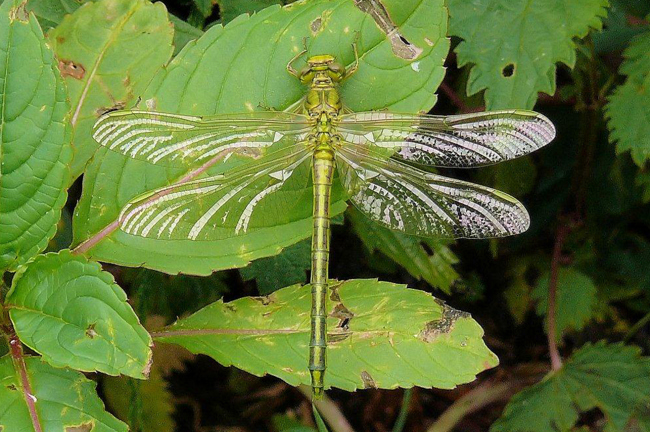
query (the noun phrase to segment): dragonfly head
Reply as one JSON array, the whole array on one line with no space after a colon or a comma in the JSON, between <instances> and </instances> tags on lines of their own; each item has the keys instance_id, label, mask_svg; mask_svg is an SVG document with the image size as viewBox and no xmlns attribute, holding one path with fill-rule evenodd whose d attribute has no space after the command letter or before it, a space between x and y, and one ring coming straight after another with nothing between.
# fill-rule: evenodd
<instances>
[{"instance_id":1,"label":"dragonfly head","mask_svg":"<svg viewBox=\"0 0 650 432\"><path fill-rule=\"evenodd\" d=\"M301 71L299 76L301 81L305 84L313 83L316 84L330 84L333 82L340 82L345 75L345 67L336 62L334 57L330 55L316 55L307 59L307 64Z\"/></svg>"}]
</instances>

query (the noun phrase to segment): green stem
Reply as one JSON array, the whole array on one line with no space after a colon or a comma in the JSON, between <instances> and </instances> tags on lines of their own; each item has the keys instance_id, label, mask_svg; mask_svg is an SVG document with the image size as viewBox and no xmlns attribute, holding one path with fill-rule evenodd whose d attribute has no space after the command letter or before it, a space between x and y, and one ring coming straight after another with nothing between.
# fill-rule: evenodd
<instances>
[{"instance_id":1,"label":"green stem","mask_svg":"<svg viewBox=\"0 0 650 432\"><path fill-rule=\"evenodd\" d=\"M631 338L642 328L647 324L650 322L650 312L648 312L645 316L640 319L627 333L623 339L624 343L628 343Z\"/></svg>"},{"instance_id":2,"label":"green stem","mask_svg":"<svg viewBox=\"0 0 650 432\"><path fill-rule=\"evenodd\" d=\"M403 399L399 413L393 428L393 432L402 432L405 426L412 397L412 387L404 391Z\"/></svg>"},{"instance_id":3,"label":"green stem","mask_svg":"<svg viewBox=\"0 0 650 432\"><path fill-rule=\"evenodd\" d=\"M311 401L327 424L332 432L354 432L354 430L345 417L335 402L333 402L325 393L321 399ZM300 385L297 389L310 400L311 398L311 390L308 386Z\"/></svg>"}]
</instances>

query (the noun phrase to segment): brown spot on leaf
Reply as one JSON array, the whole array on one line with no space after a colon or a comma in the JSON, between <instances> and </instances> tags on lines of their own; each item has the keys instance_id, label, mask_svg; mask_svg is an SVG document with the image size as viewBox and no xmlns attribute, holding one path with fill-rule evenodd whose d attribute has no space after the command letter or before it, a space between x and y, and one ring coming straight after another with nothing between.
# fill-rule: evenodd
<instances>
[{"instance_id":1,"label":"brown spot on leaf","mask_svg":"<svg viewBox=\"0 0 650 432\"><path fill-rule=\"evenodd\" d=\"M377 389L377 386L374 380L370 374L366 371L362 371L360 375L364 386L364 389L373 388Z\"/></svg>"},{"instance_id":2,"label":"brown spot on leaf","mask_svg":"<svg viewBox=\"0 0 650 432\"><path fill-rule=\"evenodd\" d=\"M224 308L228 311L233 312L233 313L237 311L237 310L236 306L229 304L224 304Z\"/></svg>"},{"instance_id":3,"label":"brown spot on leaf","mask_svg":"<svg viewBox=\"0 0 650 432\"><path fill-rule=\"evenodd\" d=\"M469 313L457 310L443 303L443 311L441 319L431 321L426 324L424 329L420 332L419 337L425 342L429 343L434 341L439 336L443 334L447 334L452 330L455 323L459 318L467 318L471 316Z\"/></svg>"},{"instance_id":4,"label":"brown spot on leaf","mask_svg":"<svg viewBox=\"0 0 650 432\"><path fill-rule=\"evenodd\" d=\"M11 384L7 386L8 389L12 391L16 391L18 390L16 386L13 384Z\"/></svg>"},{"instance_id":5,"label":"brown spot on leaf","mask_svg":"<svg viewBox=\"0 0 650 432\"><path fill-rule=\"evenodd\" d=\"M29 14L26 9L26 5L27 1L25 1L14 8L10 9L9 13L9 17L11 21L17 21L28 22L29 18Z\"/></svg>"},{"instance_id":6,"label":"brown spot on leaf","mask_svg":"<svg viewBox=\"0 0 650 432\"><path fill-rule=\"evenodd\" d=\"M87 327L85 333L88 338L93 339L99 334L95 331L95 328L96 324L94 323L92 324L91 324Z\"/></svg>"},{"instance_id":7,"label":"brown spot on leaf","mask_svg":"<svg viewBox=\"0 0 650 432\"><path fill-rule=\"evenodd\" d=\"M408 60L414 60L421 54L423 50L410 42L401 34L393 22L386 8L380 0L353 0L358 9L371 16L381 31L386 34L391 44L393 53L398 57Z\"/></svg>"},{"instance_id":8,"label":"brown spot on leaf","mask_svg":"<svg viewBox=\"0 0 650 432\"><path fill-rule=\"evenodd\" d=\"M84 76L86 71L82 64L75 62L71 60L66 60L60 59L58 63L58 67L63 78L69 76L75 79L81 80Z\"/></svg>"},{"instance_id":9,"label":"brown spot on leaf","mask_svg":"<svg viewBox=\"0 0 650 432\"><path fill-rule=\"evenodd\" d=\"M256 297L252 297L252 299L260 303L265 306L271 304L272 302L272 300L267 296L258 296Z\"/></svg>"},{"instance_id":10,"label":"brown spot on leaf","mask_svg":"<svg viewBox=\"0 0 650 432\"><path fill-rule=\"evenodd\" d=\"M311 22L310 27L312 35L316 35L320 30L321 29L322 21L321 17L318 17Z\"/></svg>"},{"instance_id":11,"label":"brown spot on leaf","mask_svg":"<svg viewBox=\"0 0 650 432\"><path fill-rule=\"evenodd\" d=\"M89 422L78 425L72 426L66 426L64 430L66 431L64 432L91 432L93 428L94 424L93 422Z\"/></svg>"},{"instance_id":12,"label":"brown spot on leaf","mask_svg":"<svg viewBox=\"0 0 650 432\"><path fill-rule=\"evenodd\" d=\"M95 112L97 117L99 117L109 112L124 109L126 105L124 102L116 102L113 106L107 107L101 107L97 108Z\"/></svg>"}]
</instances>

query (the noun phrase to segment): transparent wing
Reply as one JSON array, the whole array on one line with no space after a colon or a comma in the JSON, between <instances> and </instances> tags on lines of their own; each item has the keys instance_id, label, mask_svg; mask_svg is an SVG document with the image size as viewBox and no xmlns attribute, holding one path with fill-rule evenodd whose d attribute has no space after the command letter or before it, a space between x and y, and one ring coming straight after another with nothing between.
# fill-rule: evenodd
<instances>
[{"instance_id":1,"label":"transparent wing","mask_svg":"<svg viewBox=\"0 0 650 432\"><path fill-rule=\"evenodd\" d=\"M425 165L445 167L472 167L488 165L515 158L530 153L549 143L555 136L555 129L552 123L542 115L532 111L514 110L475 113L449 116L437 116L410 114L397 114L386 112L370 112L352 113L342 116L338 129L345 140L353 144L382 149L389 155L395 156L404 160Z\"/></svg>"},{"instance_id":2,"label":"transparent wing","mask_svg":"<svg viewBox=\"0 0 650 432\"><path fill-rule=\"evenodd\" d=\"M345 144L338 152L336 161L341 181L346 189L353 204L370 219L388 228L424 237L467 238L489 238L506 236L521 233L529 227L529 216L523 205L511 196L490 188L429 173L394 159L385 159L371 153L362 153L359 148Z\"/></svg>"},{"instance_id":3,"label":"transparent wing","mask_svg":"<svg viewBox=\"0 0 650 432\"><path fill-rule=\"evenodd\" d=\"M290 138L292 142L301 141L309 129L306 115L283 112L257 112L208 116L203 117L135 110L110 112L99 118L93 129L93 138L101 145L128 156L156 164L200 164L230 152L259 154L261 149L268 147L286 137Z\"/></svg>"},{"instance_id":4,"label":"transparent wing","mask_svg":"<svg viewBox=\"0 0 650 432\"><path fill-rule=\"evenodd\" d=\"M275 216L290 213L295 200L283 199L276 194L297 170L305 171L303 176L308 179L310 151L303 145L275 151L260 159L229 171L225 174L206 178L159 189L135 199L124 208L120 216L120 228L126 233L149 238L177 240L213 240L227 238L246 233L252 229L271 225Z\"/></svg>"}]
</instances>

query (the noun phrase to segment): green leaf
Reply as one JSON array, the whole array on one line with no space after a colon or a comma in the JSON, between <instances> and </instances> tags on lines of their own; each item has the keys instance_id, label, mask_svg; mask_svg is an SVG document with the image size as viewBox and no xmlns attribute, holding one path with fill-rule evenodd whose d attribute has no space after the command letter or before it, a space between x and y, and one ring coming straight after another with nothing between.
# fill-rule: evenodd
<instances>
[{"instance_id":1,"label":"green leaf","mask_svg":"<svg viewBox=\"0 0 650 432\"><path fill-rule=\"evenodd\" d=\"M348 213L354 230L371 252L379 251L401 265L413 276L418 279L423 279L433 286L448 294L451 292L451 285L460 277L452 265L458 263L458 259L448 247L449 241L444 240L424 239L408 235L379 226L368 219L355 209L351 209Z\"/></svg>"},{"instance_id":2,"label":"green leaf","mask_svg":"<svg viewBox=\"0 0 650 432\"><path fill-rule=\"evenodd\" d=\"M33 393L33 399L44 431L60 431L69 432L76 431L109 432L127 432L127 426L106 412L102 402L95 392L96 384L78 372L67 369L56 369L35 357L25 359L26 366ZM33 426L25 400L25 394L20 376L14 368L11 357L5 356L0 361L0 399L2 403L0 414L0 428L3 432L32 431Z\"/></svg>"},{"instance_id":3,"label":"green leaf","mask_svg":"<svg viewBox=\"0 0 650 432\"><path fill-rule=\"evenodd\" d=\"M240 270L244 280L256 279L259 292L263 295L269 294L277 289L297 283L304 283L306 280L306 272L310 269L311 261L311 245L309 241L305 240L289 247L276 256L260 259L255 261L248 266Z\"/></svg>"},{"instance_id":4,"label":"green leaf","mask_svg":"<svg viewBox=\"0 0 650 432\"><path fill-rule=\"evenodd\" d=\"M68 164L72 156L70 146L70 129L67 125L67 114L69 107L66 101L65 88L56 68L53 53L46 45L43 34L34 16L27 14L20 0L5 0L0 9L0 108L0 273L7 269L13 270L43 250L56 232L56 226L67 197L66 189L70 180Z\"/></svg>"},{"instance_id":5,"label":"green leaf","mask_svg":"<svg viewBox=\"0 0 650 432\"><path fill-rule=\"evenodd\" d=\"M240 0L236 1L228 0L217 0L217 4L219 5L219 11L222 22L227 23L231 21L240 15L246 13L251 13L259 11L269 6L277 4L290 3L282 0Z\"/></svg>"},{"instance_id":6,"label":"green leaf","mask_svg":"<svg viewBox=\"0 0 650 432\"><path fill-rule=\"evenodd\" d=\"M650 156L650 107L650 59L648 55L650 48L650 32L646 32L634 39L624 53L625 60L621 66L620 71L627 76L625 83L617 87L610 97L605 109L605 113L610 131L610 140L617 143L616 149L617 153L630 152L633 161L642 168Z\"/></svg>"},{"instance_id":7,"label":"green leaf","mask_svg":"<svg viewBox=\"0 0 650 432\"><path fill-rule=\"evenodd\" d=\"M358 34L358 46L361 57L359 71L342 85L341 92L346 106L355 111L387 107L404 112L428 111L437 99L434 93L444 74L442 63L450 44L446 36L446 11L441 0L388 0L384 3L396 25L411 44L422 51L413 63L405 58L406 54L393 46L395 38L389 39L365 12L360 11L350 0L313 0L284 7L272 6L249 17L244 15L225 26L214 26L198 40L185 48L154 80L143 96L143 104L155 110L191 114L236 113L259 109L260 105L282 110L298 102L306 89L286 71L287 62L302 49L302 37L309 36L310 54L332 53L348 66L353 60L352 44ZM181 170L147 164L100 148L86 172L82 199L77 207L74 222L76 243L87 242L80 248L95 259L131 266L143 266L172 273L210 274L213 270L245 266L254 259L278 254L282 249L307 237L312 229L312 184L307 176L296 181L295 188L287 192L296 204L296 211L286 215L268 214L278 221L278 225L222 241L164 241L164 248L159 241L128 235L116 229L116 221L120 211L129 200L145 191L176 183L187 173ZM338 180L333 192L332 216L341 213L346 207ZM231 159L207 171L206 175L222 171L242 160Z\"/></svg>"},{"instance_id":8,"label":"green leaf","mask_svg":"<svg viewBox=\"0 0 650 432\"><path fill-rule=\"evenodd\" d=\"M71 14L80 7L85 0L27 0L27 9L36 16L42 28L46 31L56 26L64 19L65 15Z\"/></svg>"},{"instance_id":9,"label":"green leaf","mask_svg":"<svg viewBox=\"0 0 650 432\"><path fill-rule=\"evenodd\" d=\"M145 381L129 383L130 378L122 377L105 377L102 381L102 390L111 411L115 413L117 417L126 422L128 421L133 402L133 389L132 385L136 385L139 392L142 403L141 427L140 432L173 432L175 427L173 417L174 409L173 396L167 387L166 382L159 371L154 367L149 378Z\"/></svg>"},{"instance_id":10,"label":"green leaf","mask_svg":"<svg viewBox=\"0 0 650 432\"><path fill-rule=\"evenodd\" d=\"M516 197L521 197L531 192L534 188L537 173L537 169L530 156L526 156L510 161L487 167L478 171L477 178L480 183L487 184L501 191L512 195Z\"/></svg>"},{"instance_id":11,"label":"green leaf","mask_svg":"<svg viewBox=\"0 0 650 432\"><path fill-rule=\"evenodd\" d=\"M59 61L59 68L67 86L72 107L71 123L75 132L73 146L75 153L72 165L73 178L79 176L99 146L91 137L91 127L100 115L109 109L132 105L142 93L154 75L169 59L173 51L172 44L173 29L168 20L166 9L162 3L152 4L145 0L104 0L96 3L86 3L71 15L66 16L60 24L49 33L48 37Z\"/></svg>"},{"instance_id":12,"label":"green leaf","mask_svg":"<svg viewBox=\"0 0 650 432\"><path fill-rule=\"evenodd\" d=\"M453 309L426 293L399 285L373 280L350 280L331 284L332 292L328 299L328 371L325 377L325 388L335 387L350 391L367 387L389 388L414 386L448 388L474 380L477 373L497 365L498 360L482 341L483 330L468 314ZM308 363L310 287L297 285L277 291L266 297L239 299L229 303L214 303L154 335L157 341L180 344L192 352L208 355L224 365L233 365L255 375L271 374L294 386L309 383Z\"/></svg>"},{"instance_id":13,"label":"green leaf","mask_svg":"<svg viewBox=\"0 0 650 432\"><path fill-rule=\"evenodd\" d=\"M54 366L67 367L84 371L98 371L113 375L122 374L144 379L148 374L151 361L150 337L127 302L127 297L109 273L102 271L100 265L78 256L71 255L69 250L40 256L19 271L12 282L12 288L7 296L6 304L17 334L23 343L43 355L44 359Z\"/></svg>"},{"instance_id":14,"label":"green leaf","mask_svg":"<svg viewBox=\"0 0 650 432\"><path fill-rule=\"evenodd\" d=\"M559 371L550 374L541 382L524 390L513 397L506 407L502 416L491 428L490 432L545 432L568 431L575 425L580 413L597 408L604 414L607 423L603 430L607 432L634 430L626 428L638 420L638 412L645 410L650 402L650 360L646 357L640 357L640 349L619 344L606 344L601 342L594 345L587 344L573 354Z\"/></svg>"},{"instance_id":15,"label":"green leaf","mask_svg":"<svg viewBox=\"0 0 650 432\"><path fill-rule=\"evenodd\" d=\"M174 51L173 55L177 55L184 46L191 41L197 39L203 35L203 31L193 26L171 14L169 14L169 18L174 27L174 39L173 43L174 47Z\"/></svg>"},{"instance_id":16,"label":"green leaf","mask_svg":"<svg viewBox=\"0 0 650 432\"><path fill-rule=\"evenodd\" d=\"M558 278L556 296L556 322L557 338L560 339L567 330L581 330L593 316L597 302L596 293L597 289L592 279L583 273L573 268L561 268L558 272ZM537 285L531 295L537 302L537 313L541 316L546 316L548 305L548 290L550 274L546 273L540 277Z\"/></svg>"},{"instance_id":17,"label":"green leaf","mask_svg":"<svg viewBox=\"0 0 650 432\"><path fill-rule=\"evenodd\" d=\"M518 108L533 108L539 91L552 95L555 91L556 62L561 62L572 68L576 59L574 38L582 38L592 29L601 29L602 19L606 14L607 0L577 0L569 2L562 0L531 0L527 1L497 0L450 0L450 33L463 39L456 49L459 66L472 64L467 87L468 96L485 89L485 101L488 109Z\"/></svg>"},{"instance_id":18,"label":"green leaf","mask_svg":"<svg viewBox=\"0 0 650 432\"><path fill-rule=\"evenodd\" d=\"M277 415L277 414L273 416L272 421L274 429L279 432L315 432L316 430L311 427L303 425L300 421L287 415Z\"/></svg>"}]
</instances>

